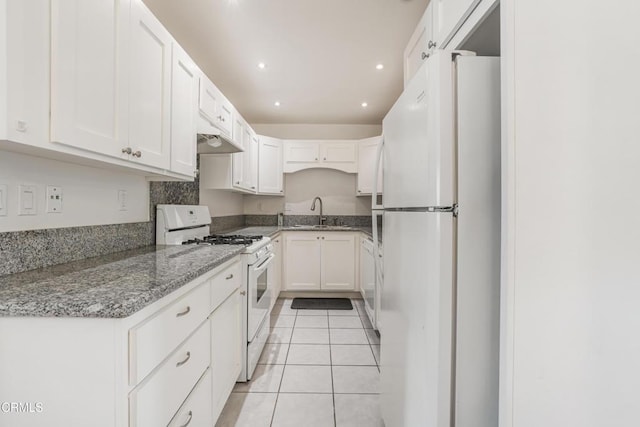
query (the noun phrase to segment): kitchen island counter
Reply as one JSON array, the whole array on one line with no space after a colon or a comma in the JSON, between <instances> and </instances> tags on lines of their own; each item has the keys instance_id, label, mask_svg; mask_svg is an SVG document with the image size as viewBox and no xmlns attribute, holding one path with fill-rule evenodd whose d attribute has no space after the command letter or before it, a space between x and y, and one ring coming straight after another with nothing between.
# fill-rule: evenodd
<instances>
[{"instance_id":1,"label":"kitchen island counter","mask_svg":"<svg viewBox=\"0 0 640 427\"><path fill-rule=\"evenodd\" d=\"M244 245L210 245L181 246L149 246L141 248L6 276L0 276L0 317L67 317L124 318L133 314L213 269L242 252Z\"/></svg>"}]
</instances>

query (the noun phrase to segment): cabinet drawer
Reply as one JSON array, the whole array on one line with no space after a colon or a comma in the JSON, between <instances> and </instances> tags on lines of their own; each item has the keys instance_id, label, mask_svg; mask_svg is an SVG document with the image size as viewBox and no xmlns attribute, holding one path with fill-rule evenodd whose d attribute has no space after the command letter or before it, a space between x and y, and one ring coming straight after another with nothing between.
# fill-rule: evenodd
<instances>
[{"instance_id":1,"label":"cabinet drawer","mask_svg":"<svg viewBox=\"0 0 640 427\"><path fill-rule=\"evenodd\" d=\"M211 370L208 368L202 377L181 408L169 424L169 427L182 427L186 426L193 427L211 427L213 424L211 409L211 393L212 387Z\"/></svg>"},{"instance_id":2,"label":"cabinet drawer","mask_svg":"<svg viewBox=\"0 0 640 427\"><path fill-rule=\"evenodd\" d=\"M236 289L242 285L243 277L242 264L239 259L227 267L215 276L211 281L211 310L213 311L233 293Z\"/></svg>"},{"instance_id":3,"label":"cabinet drawer","mask_svg":"<svg viewBox=\"0 0 640 427\"><path fill-rule=\"evenodd\" d=\"M201 285L131 330L129 338L130 346L130 385L136 385L144 378L163 360L189 335L207 318L210 312L210 288L206 285Z\"/></svg>"},{"instance_id":4,"label":"cabinet drawer","mask_svg":"<svg viewBox=\"0 0 640 427\"><path fill-rule=\"evenodd\" d=\"M159 369L134 391L130 394L130 427L154 427L167 425L176 413L209 365L210 357L210 322L206 322L161 365Z\"/></svg>"}]
</instances>

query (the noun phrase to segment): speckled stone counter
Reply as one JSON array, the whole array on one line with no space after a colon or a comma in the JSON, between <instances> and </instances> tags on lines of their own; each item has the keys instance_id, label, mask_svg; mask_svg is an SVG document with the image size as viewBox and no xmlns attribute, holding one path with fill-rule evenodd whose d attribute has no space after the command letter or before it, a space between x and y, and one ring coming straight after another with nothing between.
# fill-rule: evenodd
<instances>
[{"instance_id":1,"label":"speckled stone counter","mask_svg":"<svg viewBox=\"0 0 640 427\"><path fill-rule=\"evenodd\" d=\"M320 229L313 229L305 227L287 226L251 226L247 227L238 228L224 231L224 234L253 235L261 235L271 237L273 237L280 232L284 231L329 232L361 232L372 238L373 236L372 231L372 227L350 227L338 226L334 227L330 226ZM379 240L381 239L381 232L378 232Z\"/></svg>"},{"instance_id":2,"label":"speckled stone counter","mask_svg":"<svg viewBox=\"0 0 640 427\"><path fill-rule=\"evenodd\" d=\"M6 276L0 277L0 316L125 318L129 316L225 262L241 252L245 248L240 245L225 245L203 246L149 246L142 248Z\"/></svg>"}]
</instances>

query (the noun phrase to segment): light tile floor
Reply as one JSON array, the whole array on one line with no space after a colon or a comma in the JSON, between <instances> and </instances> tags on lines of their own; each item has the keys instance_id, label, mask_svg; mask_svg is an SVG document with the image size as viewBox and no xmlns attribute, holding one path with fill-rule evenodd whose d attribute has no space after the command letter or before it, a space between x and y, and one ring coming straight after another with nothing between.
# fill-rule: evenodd
<instances>
[{"instance_id":1,"label":"light tile floor","mask_svg":"<svg viewBox=\"0 0 640 427\"><path fill-rule=\"evenodd\" d=\"M354 310L349 311L317 310L291 310L291 299L279 299L272 312L271 323L273 327L253 378L249 383L237 383L215 427L301 427L383 427L379 409L379 340L365 314L362 300L353 299Z\"/></svg>"}]
</instances>

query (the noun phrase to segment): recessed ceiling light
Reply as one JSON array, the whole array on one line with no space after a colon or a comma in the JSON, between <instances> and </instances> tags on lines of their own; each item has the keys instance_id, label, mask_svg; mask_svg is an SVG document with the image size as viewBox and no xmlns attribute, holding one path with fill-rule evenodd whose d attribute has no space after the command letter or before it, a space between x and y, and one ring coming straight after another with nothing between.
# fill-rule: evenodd
<instances>
[{"instance_id":1,"label":"recessed ceiling light","mask_svg":"<svg viewBox=\"0 0 640 427\"><path fill-rule=\"evenodd\" d=\"M375 68L378 70L382 70L384 67L384 65L382 64L377 64Z\"/></svg>"},{"instance_id":2,"label":"recessed ceiling light","mask_svg":"<svg viewBox=\"0 0 640 427\"><path fill-rule=\"evenodd\" d=\"M368 105L368 103L366 102L362 102L361 106L364 108L366 108Z\"/></svg>"},{"instance_id":3,"label":"recessed ceiling light","mask_svg":"<svg viewBox=\"0 0 640 427\"><path fill-rule=\"evenodd\" d=\"M279 107L281 105L279 101L277 101L273 104L277 107Z\"/></svg>"},{"instance_id":4,"label":"recessed ceiling light","mask_svg":"<svg viewBox=\"0 0 640 427\"><path fill-rule=\"evenodd\" d=\"M259 64L258 62L258 68L263 69L265 69L266 65L264 62L260 62Z\"/></svg>"}]
</instances>

